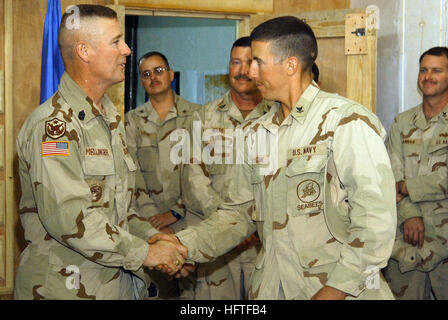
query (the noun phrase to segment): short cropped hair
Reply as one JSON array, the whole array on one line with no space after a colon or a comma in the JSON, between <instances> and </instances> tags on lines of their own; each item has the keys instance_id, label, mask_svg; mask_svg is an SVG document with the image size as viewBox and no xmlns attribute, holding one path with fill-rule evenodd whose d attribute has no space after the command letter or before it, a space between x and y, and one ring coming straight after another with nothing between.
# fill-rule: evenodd
<instances>
[{"instance_id":1,"label":"short cropped hair","mask_svg":"<svg viewBox=\"0 0 448 320\"><path fill-rule=\"evenodd\" d=\"M112 9L108 7L99 5L81 4L76 6L79 11L79 17L81 21L84 18L102 18L117 19L117 13ZM62 53L62 35L65 30L67 30L66 26L67 20L73 13L70 11L64 13L61 18L61 21L58 34L58 45Z\"/></svg>"},{"instance_id":2,"label":"short cropped hair","mask_svg":"<svg viewBox=\"0 0 448 320\"><path fill-rule=\"evenodd\" d=\"M312 73L314 82L318 83L319 77L320 74L319 69L316 63L313 63L312 67L311 70L312 68Z\"/></svg>"},{"instance_id":3,"label":"short cropped hair","mask_svg":"<svg viewBox=\"0 0 448 320\"><path fill-rule=\"evenodd\" d=\"M252 32L250 36L251 41L269 41L271 52L274 56L277 63L289 57L294 56L298 58L303 66L303 70L309 70L316 59L318 51L316 38L310 26L303 21L293 16L283 16L269 20L257 26Z\"/></svg>"},{"instance_id":4,"label":"short cropped hair","mask_svg":"<svg viewBox=\"0 0 448 320\"><path fill-rule=\"evenodd\" d=\"M159 52L155 51L150 51L143 55L138 61L138 65L140 68L141 63L145 60L151 57L152 56L159 56L166 64L168 70L170 70L170 66L169 65L168 60L165 55Z\"/></svg>"},{"instance_id":5,"label":"short cropped hair","mask_svg":"<svg viewBox=\"0 0 448 320\"><path fill-rule=\"evenodd\" d=\"M250 47L251 45L251 41L249 36L245 36L238 39L234 42L231 49L233 49L235 47Z\"/></svg>"},{"instance_id":6,"label":"short cropped hair","mask_svg":"<svg viewBox=\"0 0 448 320\"><path fill-rule=\"evenodd\" d=\"M448 60L448 48L446 47L434 47L429 49L422 54L419 59L419 62L420 64L422 60L425 55L441 56L444 55Z\"/></svg>"}]
</instances>

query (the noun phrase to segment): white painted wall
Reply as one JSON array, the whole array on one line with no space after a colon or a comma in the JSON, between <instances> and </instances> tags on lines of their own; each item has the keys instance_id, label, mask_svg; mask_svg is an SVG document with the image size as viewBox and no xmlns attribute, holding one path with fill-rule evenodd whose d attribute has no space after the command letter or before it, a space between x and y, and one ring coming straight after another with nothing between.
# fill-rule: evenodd
<instances>
[{"instance_id":1,"label":"white painted wall","mask_svg":"<svg viewBox=\"0 0 448 320\"><path fill-rule=\"evenodd\" d=\"M377 114L388 131L394 118L400 112L407 110L420 103L422 99L417 87L417 78L419 66L418 60L421 54L428 49L435 46L447 46L447 12L448 0L351 0L351 8L365 8L369 5L377 5L380 10L380 28L378 32L377 71Z\"/></svg>"}]
</instances>

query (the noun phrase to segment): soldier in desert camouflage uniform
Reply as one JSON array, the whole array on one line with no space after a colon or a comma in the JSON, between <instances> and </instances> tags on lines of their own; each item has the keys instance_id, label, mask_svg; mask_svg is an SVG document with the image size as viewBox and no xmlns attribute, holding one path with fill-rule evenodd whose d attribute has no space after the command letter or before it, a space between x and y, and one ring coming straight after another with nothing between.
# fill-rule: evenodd
<instances>
[{"instance_id":1,"label":"soldier in desert camouflage uniform","mask_svg":"<svg viewBox=\"0 0 448 320\"><path fill-rule=\"evenodd\" d=\"M181 201L180 178L180 167L170 160L170 152L175 142L170 140L170 133L177 129L192 126L187 124L192 118L192 113L202 106L187 101L172 91L171 84L174 78L174 72L170 68L167 58L161 52L149 52L139 59L139 68L142 86L148 94L149 101L126 114L126 131L129 149L132 156L139 165L136 174L135 198L139 215L147 221L151 222L154 227L164 232L172 233L181 230L184 224L185 208ZM159 297L167 299L178 297L177 280L168 280L164 275L154 271L152 275L159 288Z\"/></svg>"},{"instance_id":2,"label":"soldier in desert camouflage uniform","mask_svg":"<svg viewBox=\"0 0 448 320\"><path fill-rule=\"evenodd\" d=\"M207 261L226 252L254 231L258 231L262 244L251 280L249 299L393 299L392 293L378 271L385 266L390 256L395 236L396 220L393 175L383 141L385 131L377 117L356 102L320 90L312 80L311 66L317 55L317 44L313 32L305 22L293 17L280 17L266 22L255 28L251 35L252 62L250 72L265 99L279 101L282 105L277 105L250 126L253 131L266 134L267 151L245 159L246 163L235 167L228 174L233 177L223 204L197 227L191 227L176 234L181 243L188 248L188 259L201 262ZM176 242L177 238L159 233L150 240L167 239Z\"/></svg>"},{"instance_id":3,"label":"soldier in desert camouflage uniform","mask_svg":"<svg viewBox=\"0 0 448 320\"><path fill-rule=\"evenodd\" d=\"M201 114L203 121L202 130L215 129L221 134L225 134L225 130L246 127L250 125L253 121L266 113L270 107L267 102L263 100L255 84L248 76L249 67L251 62L250 43L250 37L244 37L235 41L231 50L229 66L229 78L230 90L222 97L213 101L204 107ZM199 264L197 270L197 280L194 299L209 299L237 300L246 298L249 278L254 268L254 262L260 247L258 237L254 234L227 254L210 263ZM222 197L226 186L230 183L232 176L226 174L226 170L230 164L222 163L202 164L191 164L184 166L181 181L183 185L183 201L187 209L187 226L195 225L215 211L223 201ZM241 274L243 274L245 293L242 298L241 294ZM215 156L220 156L216 147L213 151ZM233 141L233 137L228 137L229 141ZM233 149L234 144L228 144ZM223 154L222 161L225 156L225 149ZM237 154L234 149L233 155Z\"/></svg>"},{"instance_id":4,"label":"soldier in desert camouflage uniform","mask_svg":"<svg viewBox=\"0 0 448 320\"><path fill-rule=\"evenodd\" d=\"M437 299L448 299L448 210L447 187L448 123L448 47L435 47L422 54L420 58L420 70L417 84L423 95L423 103L398 115L392 125L387 144L397 185L397 193L398 227L396 241L390 263L385 274L397 299L419 299L428 298L430 292L424 288L431 288Z\"/></svg>"},{"instance_id":5,"label":"soldier in desert camouflage uniform","mask_svg":"<svg viewBox=\"0 0 448 320\"><path fill-rule=\"evenodd\" d=\"M145 239L157 231L148 223L140 220L131 204L134 187L134 172L136 168L127 148L123 122L113 104L103 92L113 84L124 80L124 64L130 51L123 39L120 25L113 10L100 6L80 5L79 9L80 29L70 29L65 26L70 14L64 14L59 32L59 43L66 70L61 79L58 91L29 115L18 136L17 145L22 193L20 204L20 216L28 245L22 254L15 284L14 299L130 299L143 297L146 287L140 286L135 290L133 278L137 275L148 284L148 278L142 266L152 267L161 263L167 263L176 271L179 267L174 266L176 258L182 263L182 257L177 254L161 260L161 252L172 245L167 242L161 247L149 245Z\"/></svg>"}]
</instances>

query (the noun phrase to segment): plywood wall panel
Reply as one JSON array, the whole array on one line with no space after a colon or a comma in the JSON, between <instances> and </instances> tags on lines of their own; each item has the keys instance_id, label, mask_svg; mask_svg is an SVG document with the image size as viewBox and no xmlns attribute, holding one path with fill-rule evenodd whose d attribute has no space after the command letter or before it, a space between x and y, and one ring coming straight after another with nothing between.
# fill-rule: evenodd
<instances>
[{"instance_id":1,"label":"plywood wall panel","mask_svg":"<svg viewBox=\"0 0 448 320\"><path fill-rule=\"evenodd\" d=\"M347 73L347 60L344 53L344 44L345 46L344 38L320 38L318 41L318 57L316 61L320 72L319 81L322 89L327 92L336 93L345 97L347 89L346 83Z\"/></svg>"},{"instance_id":2,"label":"plywood wall panel","mask_svg":"<svg viewBox=\"0 0 448 320\"><path fill-rule=\"evenodd\" d=\"M350 8L350 0L274 0L274 13L283 13L305 11L320 11L327 10L346 9Z\"/></svg>"},{"instance_id":3,"label":"plywood wall panel","mask_svg":"<svg viewBox=\"0 0 448 320\"><path fill-rule=\"evenodd\" d=\"M273 0L224 0L226 1L218 0L140 0L118 0L118 5L125 5L131 7L142 7L163 9L184 10L218 12L241 13L273 13Z\"/></svg>"}]
</instances>

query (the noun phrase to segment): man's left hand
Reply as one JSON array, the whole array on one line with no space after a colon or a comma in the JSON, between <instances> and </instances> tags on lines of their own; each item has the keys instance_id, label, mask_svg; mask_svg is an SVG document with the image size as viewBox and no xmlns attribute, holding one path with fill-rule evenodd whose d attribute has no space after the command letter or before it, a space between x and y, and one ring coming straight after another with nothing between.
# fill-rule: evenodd
<instances>
[{"instance_id":1,"label":"man's left hand","mask_svg":"<svg viewBox=\"0 0 448 320\"><path fill-rule=\"evenodd\" d=\"M156 214L148 219L152 226L157 229L160 230L178 221L177 220L172 214L170 210L168 212Z\"/></svg>"},{"instance_id":2,"label":"man's left hand","mask_svg":"<svg viewBox=\"0 0 448 320\"><path fill-rule=\"evenodd\" d=\"M346 293L335 288L328 286L324 286L310 299L313 300L345 300L345 299L347 295Z\"/></svg>"}]
</instances>

